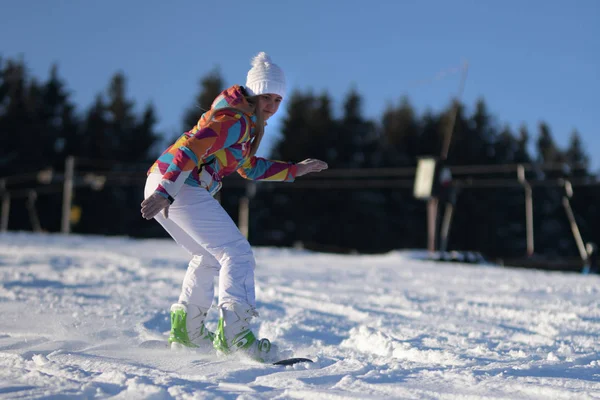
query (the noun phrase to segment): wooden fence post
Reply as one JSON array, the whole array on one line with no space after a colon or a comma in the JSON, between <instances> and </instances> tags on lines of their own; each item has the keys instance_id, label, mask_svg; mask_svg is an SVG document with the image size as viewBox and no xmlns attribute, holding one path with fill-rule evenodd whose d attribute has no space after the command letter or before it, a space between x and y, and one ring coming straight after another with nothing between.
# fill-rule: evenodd
<instances>
[{"instance_id":1,"label":"wooden fence post","mask_svg":"<svg viewBox=\"0 0 600 400\"><path fill-rule=\"evenodd\" d=\"M532 191L532 187L526 179L525 174L525 169L523 165L519 164L517 168L517 173L519 182L521 183L525 190L526 219L526 227L527 249L527 255L531 257L534 253L534 240L533 217L533 208Z\"/></svg>"},{"instance_id":2,"label":"wooden fence post","mask_svg":"<svg viewBox=\"0 0 600 400\"><path fill-rule=\"evenodd\" d=\"M74 182L74 176L75 160L73 156L67 156L65 163L65 168L63 190L62 218L61 223L61 233L66 234L70 234L70 218L73 194Z\"/></svg>"}]
</instances>

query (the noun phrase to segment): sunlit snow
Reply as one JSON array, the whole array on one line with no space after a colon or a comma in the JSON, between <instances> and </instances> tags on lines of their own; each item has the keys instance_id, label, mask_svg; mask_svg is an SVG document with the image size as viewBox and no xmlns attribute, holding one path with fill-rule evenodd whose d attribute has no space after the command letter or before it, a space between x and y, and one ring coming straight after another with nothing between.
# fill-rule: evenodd
<instances>
[{"instance_id":1,"label":"sunlit snow","mask_svg":"<svg viewBox=\"0 0 600 400\"><path fill-rule=\"evenodd\" d=\"M440 263L423 260L420 252L400 251L382 255L334 255L287 249L255 248L258 310L261 316L252 324L257 333L294 352L295 356L313 358L315 363L283 367L262 364L249 360L189 352L175 352L157 346L145 347L148 341L165 339L169 329L169 306L176 301L189 256L171 240L158 240L12 233L0 235L0 397L9 399L40 398L256 399L287 398L326 399L600 399L600 277L479 265ZM215 329L217 312L210 311L208 328Z\"/></svg>"}]
</instances>

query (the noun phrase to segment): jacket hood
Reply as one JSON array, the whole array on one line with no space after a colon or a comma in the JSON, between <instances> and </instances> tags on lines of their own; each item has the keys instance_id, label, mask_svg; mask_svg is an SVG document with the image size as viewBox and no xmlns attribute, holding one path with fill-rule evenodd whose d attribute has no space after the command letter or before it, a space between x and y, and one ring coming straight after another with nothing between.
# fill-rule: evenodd
<instances>
[{"instance_id":1,"label":"jacket hood","mask_svg":"<svg viewBox=\"0 0 600 400\"><path fill-rule=\"evenodd\" d=\"M216 97L211 106L211 110L216 110L224 108L233 108L237 109L250 116L254 113L254 108L247 101L244 88L238 85L235 85L229 88L228 88L223 91Z\"/></svg>"}]
</instances>

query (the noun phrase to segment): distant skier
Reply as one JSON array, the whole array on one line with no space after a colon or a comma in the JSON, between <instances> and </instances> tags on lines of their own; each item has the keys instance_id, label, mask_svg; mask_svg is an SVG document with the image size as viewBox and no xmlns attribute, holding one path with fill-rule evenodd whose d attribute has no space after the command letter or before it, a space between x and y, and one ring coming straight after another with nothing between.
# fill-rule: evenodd
<instances>
[{"instance_id":1,"label":"distant skier","mask_svg":"<svg viewBox=\"0 0 600 400\"><path fill-rule=\"evenodd\" d=\"M296 177L326 169L327 163L311 158L298 163L268 160L255 155L263 137L266 121L276 113L285 95L286 84L283 71L262 51L252 61L245 86L235 85L223 91L214 101L210 110L202 115L196 126L184 134L162 154L149 170L145 190L145 199L141 204L141 215L147 219L156 219L178 244L192 255L183 283L178 303L171 305L171 322L170 343L191 347L213 347L225 353L243 350L256 360L271 361L278 357L276 347L267 339L258 340L249 327L250 320L258 314L256 310L254 273L255 261L249 242L241 233L227 213L212 196L220 190L222 177L236 172L246 179L293 182ZM212 302L214 291L214 278L219 275L218 302L220 316L216 333L209 332L205 326L205 319Z\"/></svg>"}]
</instances>

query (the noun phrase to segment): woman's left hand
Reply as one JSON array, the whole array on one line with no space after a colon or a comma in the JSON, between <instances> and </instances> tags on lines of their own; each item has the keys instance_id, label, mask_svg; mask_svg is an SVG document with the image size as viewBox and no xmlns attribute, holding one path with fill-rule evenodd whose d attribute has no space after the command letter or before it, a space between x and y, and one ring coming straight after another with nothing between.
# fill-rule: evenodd
<instances>
[{"instance_id":1,"label":"woman's left hand","mask_svg":"<svg viewBox=\"0 0 600 400\"><path fill-rule=\"evenodd\" d=\"M297 172L296 176L301 176L310 173L315 172L319 172L328 168L328 164L323 161L315 159L307 159L303 161L296 164L297 168Z\"/></svg>"}]
</instances>

